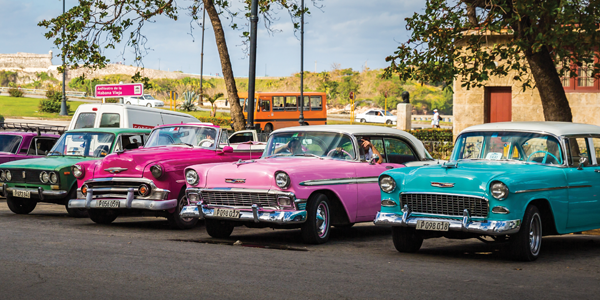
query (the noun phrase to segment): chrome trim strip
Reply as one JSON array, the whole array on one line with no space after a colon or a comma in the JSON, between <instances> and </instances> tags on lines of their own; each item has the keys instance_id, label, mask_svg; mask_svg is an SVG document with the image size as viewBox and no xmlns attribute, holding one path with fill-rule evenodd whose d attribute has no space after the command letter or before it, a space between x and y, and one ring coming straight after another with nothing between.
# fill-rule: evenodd
<instances>
[{"instance_id":1,"label":"chrome trim strip","mask_svg":"<svg viewBox=\"0 0 600 300\"><path fill-rule=\"evenodd\" d=\"M405 212L402 216L395 213L386 213L378 212L374 222L375 225L384 226L392 226L415 227L418 221L441 221L449 223L449 230L456 231L460 231L478 234L491 235L508 235L517 233L520 229L521 219L500 221L474 221L469 219L468 214L464 216L459 220L453 219L445 219L425 217L412 217Z\"/></svg>"},{"instance_id":2,"label":"chrome trim strip","mask_svg":"<svg viewBox=\"0 0 600 300\"><path fill-rule=\"evenodd\" d=\"M516 194L531 192L535 192L548 191L564 189L584 188L589 188L593 186L589 185L581 185L579 186L564 186L560 187L544 188L537 189L521 190L513 192Z\"/></svg>"},{"instance_id":3,"label":"chrome trim strip","mask_svg":"<svg viewBox=\"0 0 600 300\"><path fill-rule=\"evenodd\" d=\"M372 176L370 177L360 177L340 178L330 179L310 180L304 181L299 183L299 185L304 186L311 186L332 185L351 184L374 183L378 183L378 176Z\"/></svg>"},{"instance_id":4,"label":"chrome trim strip","mask_svg":"<svg viewBox=\"0 0 600 300\"><path fill-rule=\"evenodd\" d=\"M464 197L479 198L483 199L487 201L488 200L486 197L482 196L475 195L461 194L455 193L435 192L402 192L401 195L406 194L423 194L427 195L429 194L442 195L459 196Z\"/></svg>"},{"instance_id":5,"label":"chrome trim strip","mask_svg":"<svg viewBox=\"0 0 600 300\"><path fill-rule=\"evenodd\" d=\"M291 192L287 192L278 190L272 190L256 189L234 188L199 188L201 189L196 189L200 192L223 192L246 193L260 193L276 195L284 195L289 197L293 197L295 200L295 194Z\"/></svg>"}]
</instances>

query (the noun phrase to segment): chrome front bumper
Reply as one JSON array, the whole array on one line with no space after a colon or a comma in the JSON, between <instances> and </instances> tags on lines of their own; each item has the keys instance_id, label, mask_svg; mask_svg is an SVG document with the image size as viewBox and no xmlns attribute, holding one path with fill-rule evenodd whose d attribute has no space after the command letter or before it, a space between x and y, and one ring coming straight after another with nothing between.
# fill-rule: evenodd
<instances>
[{"instance_id":1,"label":"chrome front bumper","mask_svg":"<svg viewBox=\"0 0 600 300\"><path fill-rule=\"evenodd\" d=\"M217 219L244 222L253 222L258 223L262 222L280 224L300 224L305 222L307 217L307 212L304 210L277 211L265 210L254 204L251 209L240 209L237 207L217 207L220 208L227 208L239 210L240 213L239 218L232 218L218 217L214 215L215 207L210 207L201 204L199 205L191 205L185 206L180 213L180 216L184 218L193 218L204 219L202 218Z\"/></svg>"},{"instance_id":2,"label":"chrome front bumper","mask_svg":"<svg viewBox=\"0 0 600 300\"><path fill-rule=\"evenodd\" d=\"M35 188L15 188L9 187L4 183L0 188L0 195L6 196L11 194L13 190L23 191L27 191L32 195L36 195L42 202L46 197L50 199L60 199L66 197L69 191L61 190L45 190L41 187Z\"/></svg>"},{"instance_id":3,"label":"chrome front bumper","mask_svg":"<svg viewBox=\"0 0 600 300\"><path fill-rule=\"evenodd\" d=\"M88 189L85 199L74 199L69 201L68 206L70 208L77 208L92 209L96 208L101 209L128 209L159 210L169 210L177 207L177 199L163 200L152 200L134 199L134 189L130 188L127 193L127 198L112 198L94 199L93 189ZM119 208L98 207L98 200L119 200Z\"/></svg>"},{"instance_id":4,"label":"chrome front bumper","mask_svg":"<svg viewBox=\"0 0 600 300\"><path fill-rule=\"evenodd\" d=\"M521 220L489 221L472 221L466 209L462 220L434 218L433 217L411 216L410 211L405 209L405 212L401 215L394 213L386 213L378 212L374 221L374 225L387 226L393 226L416 227L418 221L441 221L449 223L449 230L454 231L459 231L487 235L510 235L518 232L521 224Z\"/></svg>"}]
</instances>

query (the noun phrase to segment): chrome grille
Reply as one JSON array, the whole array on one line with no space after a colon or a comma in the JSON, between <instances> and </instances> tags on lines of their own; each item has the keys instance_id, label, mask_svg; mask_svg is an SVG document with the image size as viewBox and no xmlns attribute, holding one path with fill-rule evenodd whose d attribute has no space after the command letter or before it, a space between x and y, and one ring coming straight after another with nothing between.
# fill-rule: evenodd
<instances>
[{"instance_id":1,"label":"chrome grille","mask_svg":"<svg viewBox=\"0 0 600 300\"><path fill-rule=\"evenodd\" d=\"M249 207L256 203L260 207L277 207L277 195L273 194L259 193L235 192L225 191L201 191L201 197L205 203L214 205L235 206L247 206Z\"/></svg>"},{"instance_id":2,"label":"chrome grille","mask_svg":"<svg viewBox=\"0 0 600 300\"><path fill-rule=\"evenodd\" d=\"M134 192L134 195L136 198L140 196L138 191L139 185L144 182L135 182L135 178L130 181L89 181L85 183L89 188L94 190L94 195L99 196L107 196L109 195L114 198L127 198L128 188L133 188Z\"/></svg>"},{"instance_id":3,"label":"chrome grille","mask_svg":"<svg viewBox=\"0 0 600 300\"><path fill-rule=\"evenodd\" d=\"M401 194L401 200L402 206L408 205L412 212L419 213L453 216L463 216L463 209L468 209L471 217L487 217L489 209L489 204L487 200L483 198L445 194L425 194L412 193L410 194Z\"/></svg>"}]
</instances>

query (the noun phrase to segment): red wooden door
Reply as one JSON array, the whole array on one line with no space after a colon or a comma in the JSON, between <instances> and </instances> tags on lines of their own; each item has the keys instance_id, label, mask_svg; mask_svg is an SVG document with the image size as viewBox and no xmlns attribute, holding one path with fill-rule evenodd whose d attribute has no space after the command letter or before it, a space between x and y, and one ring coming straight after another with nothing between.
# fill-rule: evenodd
<instances>
[{"instance_id":1,"label":"red wooden door","mask_svg":"<svg viewBox=\"0 0 600 300\"><path fill-rule=\"evenodd\" d=\"M491 87L486 89L486 103L488 115L486 121L491 123L496 122L508 122L512 121L512 102L511 87Z\"/></svg>"}]
</instances>

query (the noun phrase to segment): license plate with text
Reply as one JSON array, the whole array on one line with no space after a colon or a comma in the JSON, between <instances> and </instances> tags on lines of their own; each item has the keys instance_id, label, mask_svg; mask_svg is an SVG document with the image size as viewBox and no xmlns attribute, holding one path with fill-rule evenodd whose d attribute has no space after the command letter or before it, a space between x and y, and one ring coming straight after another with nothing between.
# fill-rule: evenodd
<instances>
[{"instance_id":1,"label":"license plate with text","mask_svg":"<svg viewBox=\"0 0 600 300\"><path fill-rule=\"evenodd\" d=\"M216 208L214 212L214 216L216 217L235 218L239 218L240 214L240 211L232 209L218 208Z\"/></svg>"},{"instance_id":2,"label":"license plate with text","mask_svg":"<svg viewBox=\"0 0 600 300\"><path fill-rule=\"evenodd\" d=\"M30 191L20 190L15 190L13 188L12 192L12 196L14 197L25 198L30 198Z\"/></svg>"},{"instance_id":3,"label":"license plate with text","mask_svg":"<svg viewBox=\"0 0 600 300\"><path fill-rule=\"evenodd\" d=\"M97 203L96 207L99 208L119 208L120 206L120 201L118 200L98 200Z\"/></svg>"},{"instance_id":4,"label":"license plate with text","mask_svg":"<svg viewBox=\"0 0 600 300\"><path fill-rule=\"evenodd\" d=\"M439 221L430 221L421 220L417 221L416 229L419 230L440 231L448 231L449 229L449 222Z\"/></svg>"}]
</instances>

